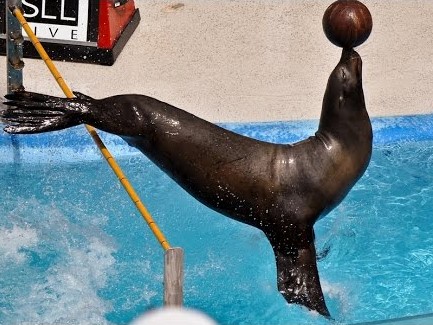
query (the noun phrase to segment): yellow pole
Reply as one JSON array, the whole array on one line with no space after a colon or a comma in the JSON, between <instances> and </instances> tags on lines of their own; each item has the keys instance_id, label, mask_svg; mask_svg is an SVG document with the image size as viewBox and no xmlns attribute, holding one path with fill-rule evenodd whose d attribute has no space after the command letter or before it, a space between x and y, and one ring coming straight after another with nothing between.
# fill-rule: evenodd
<instances>
[{"instance_id":1,"label":"yellow pole","mask_svg":"<svg viewBox=\"0 0 433 325\"><path fill-rule=\"evenodd\" d=\"M171 248L171 247L156 223L142 202L134 189L116 161L106 147L94 128L88 125L84 125L112 169L135 205L159 242L165 251ZM74 94L67 85L57 69L51 60L36 36L31 29L19 8L14 8L13 11L14 15L20 23L39 54L63 91L66 97L73 98Z\"/></svg>"}]
</instances>

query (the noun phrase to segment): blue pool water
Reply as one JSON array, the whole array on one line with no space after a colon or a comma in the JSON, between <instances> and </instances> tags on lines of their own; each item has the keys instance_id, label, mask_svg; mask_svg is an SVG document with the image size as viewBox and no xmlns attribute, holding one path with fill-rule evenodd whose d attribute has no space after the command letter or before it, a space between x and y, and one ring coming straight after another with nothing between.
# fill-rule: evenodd
<instances>
[{"instance_id":1,"label":"blue pool water","mask_svg":"<svg viewBox=\"0 0 433 325\"><path fill-rule=\"evenodd\" d=\"M277 291L274 258L270 245L260 231L226 218L206 208L194 200L144 157L114 136L103 134L104 139L172 245L185 248L185 305L202 310L222 324L350 324L432 313L433 307L433 115L373 119L374 137L374 150L371 163L365 174L340 206L315 224L318 252L330 251L318 264L327 303L335 321L329 321L296 305L288 305ZM114 176L81 126L58 133L13 137L0 132L0 303L0 324L30 323L35 324L126 324L145 311L162 305L162 280L163 252ZM237 132L268 141L285 143L297 141L314 133L318 121L242 124L223 125Z\"/></svg>"}]
</instances>

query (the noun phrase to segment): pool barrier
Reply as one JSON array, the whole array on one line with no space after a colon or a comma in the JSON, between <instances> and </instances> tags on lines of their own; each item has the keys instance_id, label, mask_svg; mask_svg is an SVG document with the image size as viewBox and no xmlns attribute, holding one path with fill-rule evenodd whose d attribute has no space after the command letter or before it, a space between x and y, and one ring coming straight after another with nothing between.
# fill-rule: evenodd
<instances>
[{"instance_id":1,"label":"pool barrier","mask_svg":"<svg viewBox=\"0 0 433 325\"><path fill-rule=\"evenodd\" d=\"M89 125L84 125L88 132L129 196L165 252L164 259L164 306L181 306L183 303L183 277L184 279L183 266L184 256L183 249L178 247L172 248L162 232L141 200L126 176L97 133L95 128ZM11 13L23 28L31 42L64 93L66 97L71 98L75 97L73 93L66 83L26 20L20 5L21 1L9 0L6 4L6 9L8 18ZM22 61L22 48L20 52L20 43L16 39L22 39L22 35L18 37L21 31L17 32L17 25L9 19L10 24L7 24L7 35L11 35L10 37L14 47L7 52L8 58L8 64L11 68L8 72L8 86L10 77L13 76L15 80L8 91L15 91L24 90L22 83L22 71L24 64ZM10 31L9 27L15 28L15 34ZM13 62L22 62L22 64L14 65ZM19 74L14 75L18 70Z\"/></svg>"}]
</instances>

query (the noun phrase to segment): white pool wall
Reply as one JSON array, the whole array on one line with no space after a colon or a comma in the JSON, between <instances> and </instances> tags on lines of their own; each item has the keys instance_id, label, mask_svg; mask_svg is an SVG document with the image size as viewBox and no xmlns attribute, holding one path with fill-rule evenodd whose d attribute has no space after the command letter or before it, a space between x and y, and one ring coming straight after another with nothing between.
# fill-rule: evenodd
<instances>
[{"instance_id":1,"label":"white pool wall","mask_svg":"<svg viewBox=\"0 0 433 325\"><path fill-rule=\"evenodd\" d=\"M116 94L137 93L152 96L186 110L212 122L261 121L274 121L319 118L322 100L328 76L339 59L341 50L330 43L322 32L322 14L333 1L313 0L248 0L186 0L174 1L152 0L135 0L136 6L140 9L141 23L112 67L96 65L58 62L57 67L71 88L99 98ZM363 80L367 106L371 116L381 116L430 113L433 109L433 0L363 0L372 13L374 23L373 31L369 39L357 49L364 61ZM62 94L41 60L25 59L24 82L27 90L57 95ZM0 80L0 94L6 94L6 72ZM0 56L0 65L6 66L5 58Z\"/></svg>"}]
</instances>

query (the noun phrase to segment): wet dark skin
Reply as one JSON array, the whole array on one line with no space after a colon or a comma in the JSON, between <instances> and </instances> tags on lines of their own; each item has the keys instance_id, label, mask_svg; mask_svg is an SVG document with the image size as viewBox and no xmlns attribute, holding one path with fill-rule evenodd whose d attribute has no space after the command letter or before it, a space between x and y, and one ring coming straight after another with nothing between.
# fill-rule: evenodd
<instances>
[{"instance_id":1,"label":"wet dark skin","mask_svg":"<svg viewBox=\"0 0 433 325\"><path fill-rule=\"evenodd\" d=\"M11 133L36 133L57 130L85 123L107 132L119 135L129 144L139 149L174 180L200 202L228 217L261 229L270 241L276 257L278 289L289 303L301 304L329 318L329 314L320 284L316 261L313 225L322 216L339 204L363 173L369 163L372 147L372 129L365 105L362 84L362 62L360 56L352 49L344 49L339 63L330 75L324 98L319 128L314 136L294 144L276 144L264 142L236 134L161 101L143 95L123 95L97 100L78 93L74 99L65 99L27 92L6 95L8 108L1 113L3 119L7 124L4 131Z\"/></svg>"}]
</instances>

